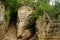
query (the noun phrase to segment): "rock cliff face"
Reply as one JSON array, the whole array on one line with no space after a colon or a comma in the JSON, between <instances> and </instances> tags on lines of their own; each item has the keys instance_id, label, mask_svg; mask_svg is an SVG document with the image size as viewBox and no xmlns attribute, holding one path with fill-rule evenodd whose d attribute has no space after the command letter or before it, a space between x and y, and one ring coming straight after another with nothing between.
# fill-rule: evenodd
<instances>
[{"instance_id":1,"label":"rock cliff face","mask_svg":"<svg viewBox=\"0 0 60 40\"><path fill-rule=\"evenodd\" d=\"M32 29L34 27L30 25L33 25L34 23L33 21L30 20L32 18L32 12L33 10L31 9L31 7L28 6L22 6L21 8L18 9L18 19L17 19L17 37L20 37L21 38L21 35L23 39L25 38L25 40L29 40L27 38L29 38L30 36L32 36L33 32L34 29ZM30 26L31 26L31 27ZM32 33L32 34L31 33ZM26 35L26 36L25 36ZM24 37L23 36L24 36ZM25 37L26 37L26 38Z\"/></svg>"},{"instance_id":2,"label":"rock cliff face","mask_svg":"<svg viewBox=\"0 0 60 40\"><path fill-rule=\"evenodd\" d=\"M17 40L16 31L16 25L12 23L11 23L7 32L4 36L2 40Z\"/></svg>"},{"instance_id":3,"label":"rock cliff face","mask_svg":"<svg viewBox=\"0 0 60 40\"><path fill-rule=\"evenodd\" d=\"M45 31L46 22L44 22L44 20L42 16L39 16L36 21L36 33L38 37L38 40L45 40L46 36Z\"/></svg>"},{"instance_id":4,"label":"rock cliff face","mask_svg":"<svg viewBox=\"0 0 60 40\"><path fill-rule=\"evenodd\" d=\"M53 20L51 24L48 19L48 21L46 21L46 18L42 16L39 16L36 21L36 33L38 37L38 40L59 40L60 38L60 33L59 28L60 28L59 24L54 24Z\"/></svg>"},{"instance_id":5,"label":"rock cliff face","mask_svg":"<svg viewBox=\"0 0 60 40\"><path fill-rule=\"evenodd\" d=\"M31 14L32 14L32 9L28 6L22 6L22 7L18 9L18 19L17 26L18 30L17 28L18 31L17 36L23 35L22 34L23 30L27 27L23 27L28 24L30 23L27 21L29 18L28 16Z\"/></svg>"},{"instance_id":6,"label":"rock cliff face","mask_svg":"<svg viewBox=\"0 0 60 40\"><path fill-rule=\"evenodd\" d=\"M3 5L1 1L0 4L0 25L3 20L4 22L4 16L5 8L4 3Z\"/></svg>"},{"instance_id":7,"label":"rock cliff face","mask_svg":"<svg viewBox=\"0 0 60 40\"><path fill-rule=\"evenodd\" d=\"M2 39L5 34L5 30L6 22L4 16L5 8L4 4L2 4L1 0L0 3L0 40Z\"/></svg>"}]
</instances>

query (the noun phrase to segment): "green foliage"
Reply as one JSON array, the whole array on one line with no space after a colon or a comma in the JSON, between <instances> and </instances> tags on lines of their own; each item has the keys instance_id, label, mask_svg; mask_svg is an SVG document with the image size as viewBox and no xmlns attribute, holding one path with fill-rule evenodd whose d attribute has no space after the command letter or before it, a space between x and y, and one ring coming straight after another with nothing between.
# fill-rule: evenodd
<instances>
[{"instance_id":1,"label":"green foliage","mask_svg":"<svg viewBox=\"0 0 60 40\"><path fill-rule=\"evenodd\" d=\"M60 13L60 4L57 0L55 3L55 5L56 3L55 8L58 13Z\"/></svg>"},{"instance_id":2,"label":"green foliage","mask_svg":"<svg viewBox=\"0 0 60 40\"><path fill-rule=\"evenodd\" d=\"M5 10L5 14L6 24L6 31L7 31L10 19L10 8L8 8Z\"/></svg>"},{"instance_id":3,"label":"green foliage","mask_svg":"<svg viewBox=\"0 0 60 40\"><path fill-rule=\"evenodd\" d=\"M5 0L5 5L9 7L14 7L16 4L16 0Z\"/></svg>"},{"instance_id":4,"label":"green foliage","mask_svg":"<svg viewBox=\"0 0 60 40\"><path fill-rule=\"evenodd\" d=\"M5 15L6 21L9 21L10 19L10 9L8 7L5 11Z\"/></svg>"},{"instance_id":5,"label":"green foliage","mask_svg":"<svg viewBox=\"0 0 60 40\"><path fill-rule=\"evenodd\" d=\"M37 16L35 15L40 15L44 13L45 12L46 12L52 17L54 18L55 17L56 13L60 13L60 4L57 0L55 4L56 5L50 6L52 5L49 5L50 0L36 0L38 1L34 0L0 0L3 1L7 9L8 6L11 10L10 11L11 13L15 13L20 6L24 5L24 4L29 6L33 8L34 9L35 9L34 15ZM14 11L15 12L12 11L13 9ZM36 1L36 2L35 3L35 1ZM7 13L7 15L8 15L8 14ZM8 16L8 18L9 18L9 17ZM53 17L53 16L54 16L54 17Z\"/></svg>"},{"instance_id":6,"label":"green foliage","mask_svg":"<svg viewBox=\"0 0 60 40\"><path fill-rule=\"evenodd\" d=\"M48 12L52 19L54 19L56 15L57 12L54 6L50 6L52 7L48 10Z\"/></svg>"},{"instance_id":7,"label":"green foliage","mask_svg":"<svg viewBox=\"0 0 60 40\"><path fill-rule=\"evenodd\" d=\"M44 14L45 12L49 14L49 16L53 19L55 19L56 14L59 13L60 13L60 4L58 0L57 2L56 0L55 5L49 5L50 0L36 0L38 1L34 0L1 0L5 6L6 8L5 13L5 17L7 22L7 26L6 29L8 29L8 24L11 17L11 15L12 15L17 12L17 9L23 5L27 5L31 7L33 9L34 9L32 16L34 16L30 19L32 20L36 20L36 18L40 15Z\"/></svg>"}]
</instances>

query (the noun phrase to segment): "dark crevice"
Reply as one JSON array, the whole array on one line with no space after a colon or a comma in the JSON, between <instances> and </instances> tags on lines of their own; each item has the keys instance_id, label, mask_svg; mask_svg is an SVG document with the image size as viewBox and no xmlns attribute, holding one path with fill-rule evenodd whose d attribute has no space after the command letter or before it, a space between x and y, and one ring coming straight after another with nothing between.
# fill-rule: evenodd
<instances>
[{"instance_id":1,"label":"dark crevice","mask_svg":"<svg viewBox=\"0 0 60 40\"><path fill-rule=\"evenodd\" d=\"M17 20L17 11L16 11L12 9L11 10L10 18L11 16L10 21L10 25L12 23L16 24Z\"/></svg>"}]
</instances>

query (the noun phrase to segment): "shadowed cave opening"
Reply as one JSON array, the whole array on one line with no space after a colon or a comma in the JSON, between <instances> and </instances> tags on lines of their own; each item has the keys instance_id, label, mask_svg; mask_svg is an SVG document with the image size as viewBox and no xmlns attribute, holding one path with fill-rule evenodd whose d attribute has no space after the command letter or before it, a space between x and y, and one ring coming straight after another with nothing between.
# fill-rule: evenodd
<instances>
[{"instance_id":1,"label":"shadowed cave opening","mask_svg":"<svg viewBox=\"0 0 60 40\"><path fill-rule=\"evenodd\" d=\"M11 10L10 19L10 25L12 23L16 25L17 21L17 11L13 10Z\"/></svg>"}]
</instances>

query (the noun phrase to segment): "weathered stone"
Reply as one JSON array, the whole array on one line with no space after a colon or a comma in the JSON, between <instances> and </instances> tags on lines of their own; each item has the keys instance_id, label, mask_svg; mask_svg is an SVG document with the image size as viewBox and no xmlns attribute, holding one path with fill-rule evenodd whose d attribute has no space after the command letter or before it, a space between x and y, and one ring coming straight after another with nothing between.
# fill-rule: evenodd
<instances>
[{"instance_id":1,"label":"weathered stone","mask_svg":"<svg viewBox=\"0 0 60 40\"><path fill-rule=\"evenodd\" d=\"M4 16L5 8L4 4L0 1L0 40L4 37L6 31L5 30L6 22Z\"/></svg>"},{"instance_id":2,"label":"weathered stone","mask_svg":"<svg viewBox=\"0 0 60 40\"><path fill-rule=\"evenodd\" d=\"M45 18L44 20L42 16L40 16L37 18L36 25L36 30L37 28L36 33L38 37L38 40L45 40L46 36L45 31L46 22L44 22Z\"/></svg>"},{"instance_id":3,"label":"weathered stone","mask_svg":"<svg viewBox=\"0 0 60 40\"><path fill-rule=\"evenodd\" d=\"M36 30L37 28L36 33L38 36L38 40L59 40L60 38L60 33L59 28L60 30L60 26L55 26L53 22L52 23L48 22L47 24L46 18L43 16L39 16L36 22Z\"/></svg>"},{"instance_id":4,"label":"weathered stone","mask_svg":"<svg viewBox=\"0 0 60 40\"><path fill-rule=\"evenodd\" d=\"M0 21L3 21L4 20L4 16L5 8L4 3L3 5L0 1Z\"/></svg>"},{"instance_id":5,"label":"weathered stone","mask_svg":"<svg viewBox=\"0 0 60 40\"><path fill-rule=\"evenodd\" d=\"M20 38L17 39L24 40L29 40L29 39L31 36L31 32L28 28L27 30L24 30L24 31Z\"/></svg>"},{"instance_id":6,"label":"weathered stone","mask_svg":"<svg viewBox=\"0 0 60 40\"><path fill-rule=\"evenodd\" d=\"M32 38L28 39L31 40L38 40L37 37L36 33Z\"/></svg>"},{"instance_id":7,"label":"weathered stone","mask_svg":"<svg viewBox=\"0 0 60 40\"><path fill-rule=\"evenodd\" d=\"M18 18L17 22L18 20L17 25L17 29L18 27L17 32L18 30L17 35L18 37L22 35L23 31L26 27L27 25L28 27L29 22L27 21L31 18L29 17L32 13L32 11L31 7L27 6L22 6L22 7L18 9Z\"/></svg>"},{"instance_id":8,"label":"weathered stone","mask_svg":"<svg viewBox=\"0 0 60 40\"><path fill-rule=\"evenodd\" d=\"M11 24L7 32L2 40L17 40L17 35L16 37L17 32L16 34L16 28L14 24Z\"/></svg>"},{"instance_id":9,"label":"weathered stone","mask_svg":"<svg viewBox=\"0 0 60 40\"><path fill-rule=\"evenodd\" d=\"M31 35L31 34L30 30L24 30L23 34L22 35L23 39L26 39L30 37Z\"/></svg>"}]
</instances>

